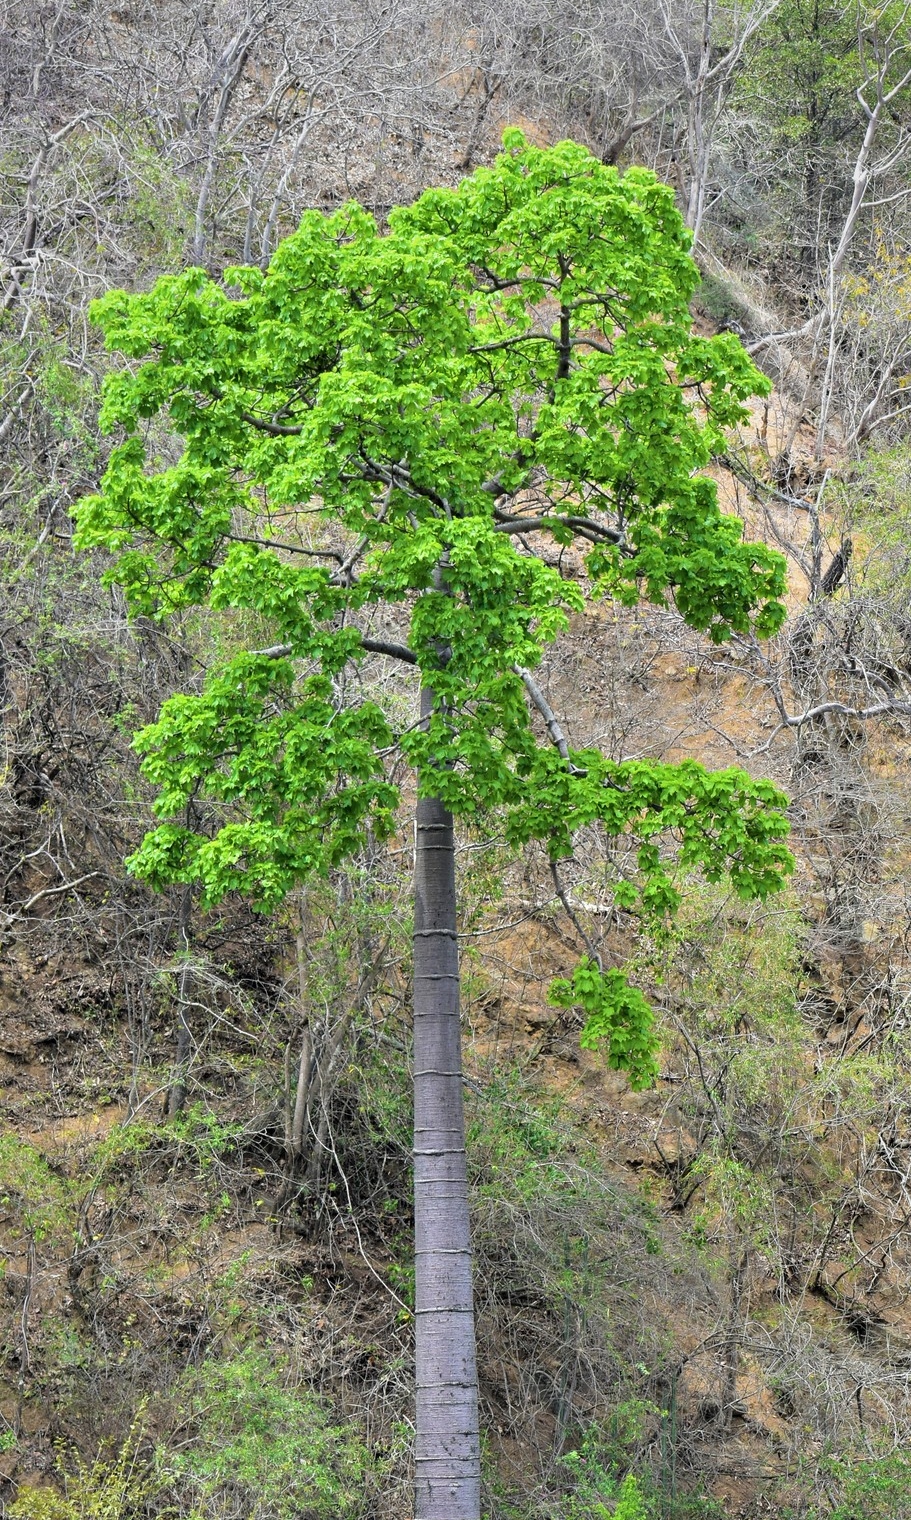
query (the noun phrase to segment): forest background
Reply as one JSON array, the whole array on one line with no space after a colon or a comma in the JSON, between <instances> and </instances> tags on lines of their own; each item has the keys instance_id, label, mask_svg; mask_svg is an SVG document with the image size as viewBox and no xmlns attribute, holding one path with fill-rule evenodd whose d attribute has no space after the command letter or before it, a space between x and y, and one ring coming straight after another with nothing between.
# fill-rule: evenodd
<instances>
[{"instance_id":1,"label":"forest background","mask_svg":"<svg viewBox=\"0 0 911 1520\"><path fill-rule=\"evenodd\" d=\"M396 1517L410 1512L409 841L402 835L267 918L237 898L205 913L188 890L152 895L123 870L152 818L130 735L223 653L225 632L213 615L131 621L99 558L74 553L69 508L98 483L110 445L96 425L103 357L87 304L112 286L144 290L164 271L265 262L304 211L359 200L377 216L492 159L507 123L543 144L571 136L619 168L642 162L675 187L703 278L692 312L701 331L733 330L776 386L712 469L725 505L789 558L789 621L776 640L710 646L668 609L601 609L574 623L570 656L542 669L540 681L572 744L598 743L612 757L696 758L769 776L788 791L797 870L789 897L749 909L694 880L671 943L640 941L605 889L620 844L590 833L555 887L546 858L466 835L459 851L467 1076L487 1510L491 1516L899 1516L911 1513L909 1227L911 1216L908 717L911 712L911 241L911 7L807 3L468 4L460 11L402 3L83 5L60 3L3 9L0 25L0 513L3 700L0 1223L0 1511L21 1516ZM586 943L631 963L662 1017L661 1079L642 1095L579 1046L573 1015L546 1000ZM396 670L378 657L364 677L395 693Z\"/></svg>"}]
</instances>

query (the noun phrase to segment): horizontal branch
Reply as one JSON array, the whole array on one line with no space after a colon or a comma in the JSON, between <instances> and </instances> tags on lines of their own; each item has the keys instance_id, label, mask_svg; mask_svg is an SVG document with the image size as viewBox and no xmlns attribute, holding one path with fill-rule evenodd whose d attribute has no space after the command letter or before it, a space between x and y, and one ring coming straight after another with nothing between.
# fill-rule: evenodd
<instances>
[{"instance_id":1,"label":"horizontal branch","mask_svg":"<svg viewBox=\"0 0 911 1520\"><path fill-rule=\"evenodd\" d=\"M502 339L471 347L468 351L472 353L486 353L510 348L525 342L542 342L556 349L586 347L593 349L612 357L615 350L607 344L587 336L578 336L570 338L567 344L561 339L552 334L541 332L527 332L509 336ZM577 305L584 303L573 303Z\"/></svg>"},{"instance_id":2,"label":"horizontal branch","mask_svg":"<svg viewBox=\"0 0 911 1520\"><path fill-rule=\"evenodd\" d=\"M589 518L575 515L546 514L531 518L511 517L500 511L494 510L495 526L494 531L517 534L526 532L568 528L591 541L609 541L621 547L625 544L624 536L620 530L600 524Z\"/></svg>"},{"instance_id":3,"label":"horizontal branch","mask_svg":"<svg viewBox=\"0 0 911 1520\"><path fill-rule=\"evenodd\" d=\"M10 927L41 901L47 898L71 891L90 879L99 877L101 873L97 871L87 873L72 881L63 883L54 887L44 888L34 893L14 912L6 915L6 928Z\"/></svg>"},{"instance_id":4,"label":"horizontal branch","mask_svg":"<svg viewBox=\"0 0 911 1520\"><path fill-rule=\"evenodd\" d=\"M560 340L551 334L540 332L527 332L509 336L499 340L472 346L468 349L468 353L486 353L512 347L525 342L542 342L556 348L561 347Z\"/></svg>"},{"instance_id":5,"label":"horizontal branch","mask_svg":"<svg viewBox=\"0 0 911 1520\"><path fill-rule=\"evenodd\" d=\"M272 436L299 436L303 430L301 425L284 426L263 418L257 418L254 414L247 412L241 412L241 419L257 430Z\"/></svg>"},{"instance_id":6,"label":"horizontal branch","mask_svg":"<svg viewBox=\"0 0 911 1520\"><path fill-rule=\"evenodd\" d=\"M287 543L280 540L272 540L248 535L230 534L231 541L265 547L274 550L280 550L287 553L319 558L326 558L335 560L340 566L344 567L346 563L343 555L336 550L316 549Z\"/></svg>"},{"instance_id":7,"label":"horizontal branch","mask_svg":"<svg viewBox=\"0 0 911 1520\"><path fill-rule=\"evenodd\" d=\"M408 647L392 641L380 640L361 634L361 646L366 652L380 654L396 659L415 667L418 662L417 655ZM294 646L288 643L283 643L249 652L257 657L276 659L292 656Z\"/></svg>"},{"instance_id":8,"label":"horizontal branch","mask_svg":"<svg viewBox=\"0 0 911 1520\"><path fill-rule=\"evenodd\" d=\"M835 701L822 703L797 715L782 713L781 718L764 744L749 752L751 757L766 753L784 730L796 729L807 723L830 714L862 720L868 720L893 714L911 716L911 702L888 700L864 708L852 707L844 703Z\"/></svg>"},{"instance_id":9,"label":"horizontal branch","mask_svg":"<svg viewBox=\"0 0 911 1520\"><path fill-rule=\"evenodd\" d=\"M885 715L893 712L905 715L911 715L911 703L889 700L864 708L856 708L837 701L822 703L798 715L785 715L780 727L796 728L807 722L830 713L848 717L867 719Z\"/></svg>"},{"instance_id":10,"label":"horizontal branch","mask_svg":"<svg viewBox=\"0 0 911 1520\"><path fill-rule=\"evenodd\" d=\"M378 640L362 635L361 642L364 649L369 652L381 654L399 660L412 666L417 666L418 660L416 655L409 647L390 641Z\"/></svg>"}]
</instances>

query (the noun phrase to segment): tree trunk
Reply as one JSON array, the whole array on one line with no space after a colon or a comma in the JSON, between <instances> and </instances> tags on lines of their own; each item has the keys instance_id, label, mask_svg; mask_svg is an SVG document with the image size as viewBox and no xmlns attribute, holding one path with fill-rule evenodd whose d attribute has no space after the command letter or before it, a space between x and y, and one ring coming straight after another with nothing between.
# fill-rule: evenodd
<instances>
[{"instance_id":1,"label":"tree trunk","mask_svg":"<svg viewBox=\"0 0 911 1520\"><path fill-rule=\"evenodd\" d=\"M722 1350L723 1377L719 1416L719 1422L724 1431L730 1432L737 1399L737 1377L739 1369L740 1347L743 1335L743 1298L750 1258L749 1246L744 1247L736 1224L733 1228L729 1246L729 1303Z\"/></svg>"},{"instance_id":2,"label":"tree trunk","mask_svg":"<svg viewBox=\"0 0 911 1520\"><path fill-rule=\"evenodd\" d=\"M183 1113L186 1103L189 1066L192 1047L192 1036L188 1008L192 991L192 975L190 967L185 959L179 972L177 986L177 1033L175 1059L170 1082L164 1105L164 1118L174 1118ZM192 887L186 884L182 891L178 919L179 931L185 956L189 956L190 944L190 921L192 905Z\"/></svg>"},{"instance_id":3,"label":"tree trunk","mask_svg":"<svg viewBox=\"0 0 911 1520\"><path fill-rule=\"evenodd\" d=\"M305 1125L312 1073L312 1039L309 1018L309 1005L306 966L306 900L302 895L300 905L300 927L296 939L296 948L299 1002L303 1026L294 1105L289 1117L289 1138L287 1148L287 1161L289 1173L289 1180L300 1161L303 1150Z\"/></svg>"},{"instance_id":4,"label":"tree trunk","mask_svg":"<svg viewBox=\"0 0 911 1520\"><path fill-rule=\"evenodd\" d=\"M453 823L451 815L436 799L422 799L417 805L414 954L414 1142L416 1302L416 1479L415 1520L480 1520L480 1454L475 1339L462 1087Z\"/></svg>"}]
</instances>

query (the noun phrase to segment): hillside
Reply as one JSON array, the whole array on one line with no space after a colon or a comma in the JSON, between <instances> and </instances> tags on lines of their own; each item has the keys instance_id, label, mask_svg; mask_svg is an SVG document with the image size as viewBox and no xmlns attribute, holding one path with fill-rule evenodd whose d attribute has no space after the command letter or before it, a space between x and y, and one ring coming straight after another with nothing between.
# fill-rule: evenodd
<instances>
[{"instance_id":1,"label":"hillside","mask_svg":"<svg viewBox=\"0 0 911 1520\"><path fill-rule=\"evenodd\" d=\"M688 880L675 932L649 940L609 890L629 844L592 823L554 878L542 845L520 851L486 828L457 838L465 1073L486 1515L502 1520L644 1515L671 1520L911 1517L908 1023L911 823L907 379L908 7L844 14L787 0L748 9L574 6L564 27L548 5L474 7L457 20L410 5L72 6L4 12L0 290L0 536L3 572L0 1019L0 1512L23 1519L390 1520L412 1515L414 1281L411 1186L411 825L262 914L236 893L206 911L189 887L154 893L123 867L151 824L154 790L141 775L130 736L230 650L237 624L191 607L165 623L130 615L104 554L74 551L70 508L99 482L114 441L98 432L99 381L111 363L87 317L88 301L114 285L142 291L168 270L263 263L304 212L361 200L377 217L492 160L507 122L542 144L570 135L622 169L641 161L676 188L704 280L691 307L697 333L735 332L775 386L710 468L725 508L788 559L788 622L774 639L709 643L673 607L595 602L536 676L571 746L632 758L739 765L787 792L796 870L784 894L744 904L722 883ZM583 1017L547 999L588 948L631 968L661 1022L660 1079L643 1093L578 1041ZM412 721L414 699L394 662L375 652L360 667L364 684ZM586 576L574 547L546 549L568 582ZM789 57L803 97L787 95L779 71Z\"/></svg>"}]
</instances>

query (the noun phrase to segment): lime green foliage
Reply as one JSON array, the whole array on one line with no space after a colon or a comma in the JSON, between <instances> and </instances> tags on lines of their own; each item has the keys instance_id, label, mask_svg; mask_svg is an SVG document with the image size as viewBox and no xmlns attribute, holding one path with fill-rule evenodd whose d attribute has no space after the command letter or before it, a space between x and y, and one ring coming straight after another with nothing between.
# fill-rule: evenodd
<instances>
[{"instance_id":1,"label":"lime green foliage","mask_svg":"<svg viewBox=\"0 0 911 1520\"><path fill-rule=\"evenodd\" d=\"M648 1520L648 1513L642 1493L634 1475L629 1474L622 1482L617 1500L613 1510L614 1520Z\"/></svg>"},{"instance_id":2,"label":"lime green foliage","mask_svg":"<svg viewBox=\"0 0 911 1520\"><path fill-rule=\"evenodd\" d=\"M830 1475L838 1485L839 1497L835 1507L828 1512L830 1520L896 1520L911 1512L911 1459L905 1451L897 1451L875 1459L855 1462L835 1462L831 1464Z\"/></svg>"},{"instance_id":3,"label":"lime green foliage","mask_svg":"<svg viewBox=\"0 0 911 1520\"><path fill-rule=\"evenodd\" d=\"M132 1428L115 1460L109 1461L100 1456L90 1464L85 1464L76 1455L74 1471L65 1472L62 1491L23 1484L7 1512L11 1520L133 1520L137 1515L149 1513L148 1505L161 1495L161 1484L139 1455L144 1409L140 1409ZM156 1506L154 1512L163 1520L177 1512ZM68 1466L65 1454L59 1449L58 1455L62 1468Z\"/></svg>"},{"instance_id":4,"label":"lime green foliage","mask_svg":"<svg viewBox=\"0 0 911 1520\"><path fill-rule=\"evenodd\" d=\"M10 1508L9 1514L12 1520L76 1520L79 1513L68 1500L52 1489L44 1487L40 1488L30 1485L22 1485L16 1500Z\"/></svg>"},{"instance_id":5,"label":"lime green foliage","mask_svg":"<svg viewBox=\"0 0 911 1520\"><path fill-rule=\"evenodd\" d=\"M605 1502L594 1496L588 1483L582 1484L581 1503L579 1496L574 1495L565 1512L566 1520L611 1520L649 1520L654 1511L648 1508L635 1475L629 1474L620 1482L611 1483L615 1496L611 1502Z\"/></svg>"},{"instance_id":6,"label":"lime green foliage","mask_svg":"<svg viewBox=\"0 0 911 1520\"><path fill-rule=\"evenodd\" d=\"M0 1136L0 1209L23 1236L38 1244L46 1238L72 1222L73 1199L71 1186L56 1173L37 1149L13 1134Z\"/></svg>"},{"instance_id":7,"label":"lime green foliage","mask_svg":"<svg viewBox=\"0 0 911 1520\"><path fill-rule=\"evenodd\" d=\"M318 1396L304 1386L290 1382L272 1353L253 1347L206 1361L184 1381L182 1410L194 1436L177 1450L162 1447L157 1454L157 1468L186 1512L191 1504L198 1520L210 1520L227 1513L243 1513L247 1520L293 1520L304 1514L315 1520L354 1520L371 1512L381 1471L372 1461L351 1423L334 1426Z\"/></svg>"},{"instance_id":8,"label":"lime green foliage","mask_svg":"<svg viewBox=\"0 0 911 1520\"><path fill-rule=\"evenodd\" d=\"M762 545L743 543L741 521L720 513L714 483L700 473L765 382L732 336L694 336L688 305L699 279L672 191L640 168L622 175L571 142L537 150L513 130L494 166L391 213L387 232L355 204L329 216L311 211L263 270L229 269L220 284L198 269L159 281L148 295L109 294L93 308L109 347L141 362L107 378L102 425L121 434L99 493L78 506L78 543L105 546L133 610L160 618L189 605L259 622L271 652L238 651L214 667L200 692L173 697L136 740L162 819L129 864L154 885L198 881L209 904L236 888L270 909L298 882L323 873L393 829L399 794L386 765L399 756L416 769L420 794L435 796L470 825L498 816L510 847L542 839L554 860L572 853L574 831L593 820L639 841L639 878L618 887L618 900L653 926L665 922L679 901L659 841L676 835L682 868L731 875L743 897L774 892L790 867L780 793L742 772L608 760L594 750L563 753L538 741L522 679L585 603L579 585L518 546L514 520L533 511L543 534L586 551L590 589L624 602L673 600L689 624L721 642L733 633L772 633L783 621L784 561ZM341 673L365 654L355 619L395 605L410 622L410 653L437 702L425 727L402 721L401 704L338 692ZM641 1000L608 978L595 1001L613 1060L631 1059L639 1081L648 1074ZM162 412L184 445L178 461L166 466L151 450L145 420ZM206 801L212 827L189 826L187 810ZM624 1046L622 1018L636 1022Z\"/></svg>"},{"instance_id":9,"label":"lime green foliage","mask_svg":"<svg viewBox=\"0 0 911 1520\"><path fill-rule=\"evenodd\" d=\"M582 1008L588 1016L579 1041L584 1048L594 1049L605 1046L610 1067L628 1072L632 1086L637 1089L649 1086L656 1075L654 1022L651 1010L642 993L630 985L620 971L611 969L604 973L587 957L582 958L571 980L557 979L551 985L550 1000L558 1006Z\"/></svg>"},{"instance_id":10,"label":"lime green foliage","mask_svg":"<svg viewBox=\"0 0 911 1520\"><path fill-rule=\"evenodd\" d=\"M796 915L785 911L770 921L770 932L751 934L737 921L736 910L725 912L727 933L717 935L718 909L712 908L703 931L707 936L703 973L689 980L686 999L690 1005L704 999L715 1021L743 1011L746 998L767 1035L759 1061L778 1056L778 1066L798 1074L793 1062L802 1029L794 1007L795 935ZM588 957L583 957L571 978L552 982L549 999L558 1006L580 1008L587 1016L580 1040L584 1048L603 1048L611 1067L627 1071L634 1089L649 1086L657 1073L655 1054L657 1039L652 1011L643 994L616 967L603 971ZM682 899L655 852L650 863L651 876L641 894L644 908L640 915L661 942L665 925ZM751 877L740 864L729 865L729 879L740 897L763 896L777 887L780 877L761 884L760 872ZM748 1086L764 1079L756 1072L757 1052L753 1041L741 1041L735 1060ZM697 915L713 898L694 891L684 923L678 929L690 946ZM687 830L697 828L700 811L691 798L679 814L684 833L678 864L688 859ZM737 788L737 771L705 775L701 776L722 789L728 780ZM703 875L717 882L724 867L721 858L711 863L703 856ZM737 827L745 818L745 810L731 809L731 819ZM682 778L689 768L686 762L672 769ZM738 996L731 998L731 982L738 980ZM630 884L622 882L614 894L622 901L622 890ZM784 1056L783 1038L788 1037L790 1055Z\"/></svg>"}]
</instances>

